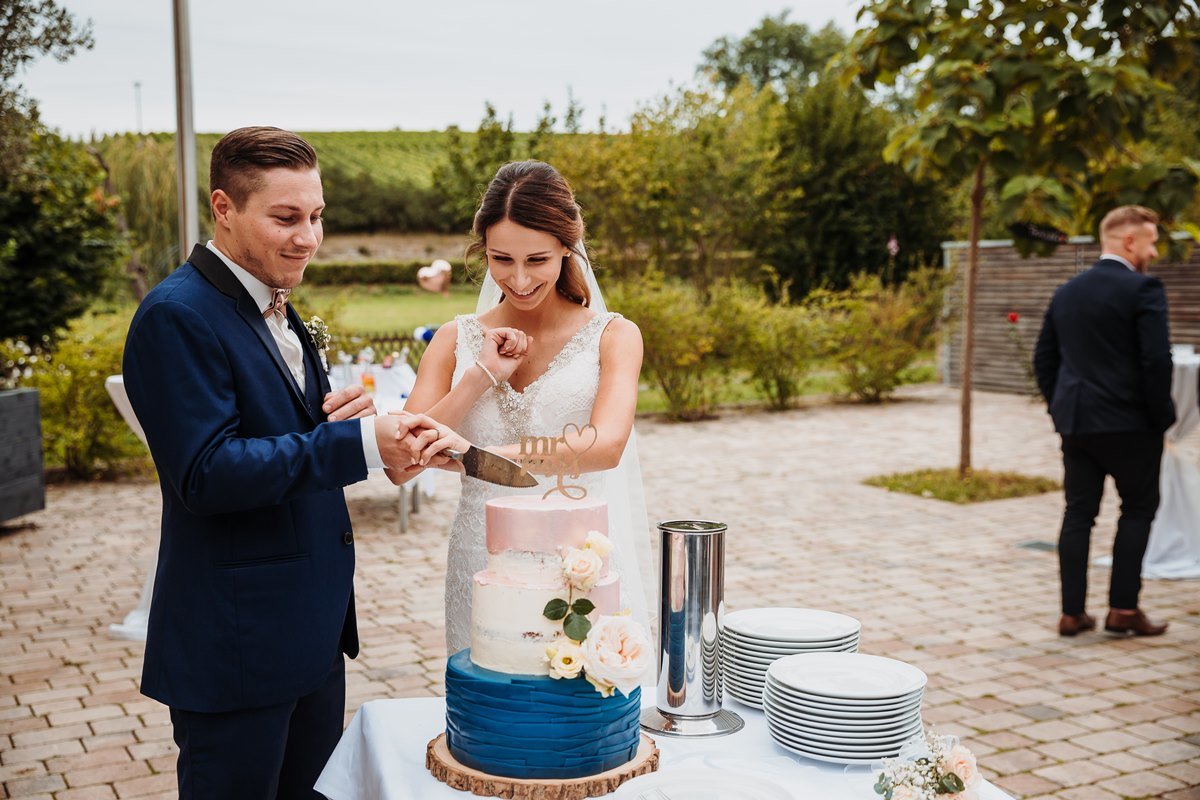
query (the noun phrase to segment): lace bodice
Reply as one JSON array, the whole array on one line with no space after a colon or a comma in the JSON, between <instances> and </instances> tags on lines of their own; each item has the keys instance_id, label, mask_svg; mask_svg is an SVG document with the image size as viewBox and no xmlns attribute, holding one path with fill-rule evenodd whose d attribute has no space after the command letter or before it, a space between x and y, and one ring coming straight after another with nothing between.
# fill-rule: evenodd
<instances>
[{"instance_id":1,"label":"lace bodice","mask_svg":"<svg viewBox=\"0 0 1200 800\"><path fill-rule=\"evenodd\" d=\"M600 370L599 342L605 327L620 314L609 312L592 317L566 344L552 360L543 374L519 393L506 382L486 391L457 426L457 431L478 446L515 444L524 436L559 436L568 422L583 425L589 421L599 384ZM463 476L461 497L449 538L446 586L446 631L448 656L470 646L472 576L486 567L485 522L485 502L491 498L513 494L544 493L551 483L539 476L540 486L527 489L503 487ZM474 314L457 316L456 364L451 384L456 386L481 353L485 329ZM599 496L600 476L586 473L573 482L587 487L589 496Z\"/></svg>"}]
</instances>

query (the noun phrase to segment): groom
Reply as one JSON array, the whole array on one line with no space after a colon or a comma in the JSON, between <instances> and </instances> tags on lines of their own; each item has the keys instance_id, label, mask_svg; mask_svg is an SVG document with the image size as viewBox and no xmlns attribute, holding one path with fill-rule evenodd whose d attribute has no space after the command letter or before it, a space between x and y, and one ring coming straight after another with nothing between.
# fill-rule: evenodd
<instances>
[{"instance_id":1,"label":"groom","mask_svg":"<svg viewBox=\"0 0 1200 800\"><path fill-rule=\"evenodd\" d=\"M304 139L276 128L254 127L229 132L213 149L210 176L214 240L195 247L187 261L147 295L131 323L124 356L125 385L157 466L163 502L161 539L142 676L141 692L168 705L179 750L177 773L182 800L320 798L311 788L341 734L344 714L344 654L355 658L358 646L352 583L354 564L353 533L341 487L365 479L368 467L408 467L430 434L413 436L399 416L374 416L374 405L358 386L332 393L313 342L287 299L322 240L323 196L316 155Z\"/></svg>"},{"instance_id":2,"label":"groom","mask_svg":"<svg viewBox=\"0 0 1200 800\"><path fill-rule=\"evenodd\" d=\"M1152 636L1164 633L1168 625L1151 621L1139 607L1142 562L1160 498L1159 482L1164 433L1176 418L1170 391L1172 376L1166 295L1161 281L1144 273L1157 254L1158 215L1150 209L1125 205L1108 213L1099 225L1102 253L1098 262L1057 289L1046 313L1033 358L1038 383L1061 441L1066 506L1059 536L1062 612L1057 630L1066 637L1096 628L1096 622L1085 610L1090 535L1101 503L1106 476L1112 476L1122 501L1114 544L1105 628L1108 632Z\"/></svg>"}]
</instances>

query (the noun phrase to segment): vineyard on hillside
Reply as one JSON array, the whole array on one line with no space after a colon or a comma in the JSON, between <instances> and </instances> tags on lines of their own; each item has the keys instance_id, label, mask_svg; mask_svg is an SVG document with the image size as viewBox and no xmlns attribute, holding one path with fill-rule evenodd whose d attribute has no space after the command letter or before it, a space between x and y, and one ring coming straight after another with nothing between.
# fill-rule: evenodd
<instances>
[{"instance_id":1,"label":"vineyard on hillside","mask_svg":"<svg viewBox=\"0 0 1200 800\"><path fill-rule=\"evenodd\" d=\"M446 158L447 131L396 131L359 131L301 132L302 136L314 146L324 169L343 170L350 174L370 173L375 180L386 184L405 183L426 187L431 185L434 167ZM160 154L164 170L174 171L174 134L143 135L123 134L105 137L91 143L96 149L105 154L119 143L140 141ZM198 155L198 170L206 181L210 153L222 134L202 133L197 135ZM473 134L465 131L462 137L468 141Z\"/></svg>"}]
</instances>

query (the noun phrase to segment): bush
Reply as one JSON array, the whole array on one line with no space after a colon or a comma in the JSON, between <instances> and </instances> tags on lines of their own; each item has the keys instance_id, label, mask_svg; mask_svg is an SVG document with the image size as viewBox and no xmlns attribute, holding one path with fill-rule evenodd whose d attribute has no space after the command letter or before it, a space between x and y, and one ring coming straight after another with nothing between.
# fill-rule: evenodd
<instances>
[{"instance_id":1,"label":"bush","mask_svg":"<svg viewBox=\"0 0 1200 800\"><path fill-rule=\"evenodd\" d=\"M767 306L753 331L748 354L752 361L750 371L757 386L767 398L771 409L782 410L791 407L804 389L808 374L820 356L823 333L822 319L808 308L792 305L777 304Z\"/></svg>"},{"instance_id":2,"label":"bush","mask_svg":"<svg viewBox=\"0 0 1200 800\"><path fill-rule=\"evenodd\" d=\"M679 282L666 280L659 274L649 274L638 281L616 285L609 293L609 305L637 324L641 329L644 345L643 370L661 390L667 402L668 414L675 419L691 420L709 417L727 382L728 363L719 358L716 352L720 331L717 323L702 304L698 293L693 287Z\"/></svg>"},{"instance_id":3,"label":"bush","mask_svg":"<svg viewBox=\"0 0 1200 800\"><path fill-rule=\"evenodd\" d=\"M762 288L733 280L724 281L716 290L707 312L714 320L718 333L715 354L717 360L732 369L745 370L773 410L790 408L803 390L807 374L821 353L820 319L811 309L787 304L787 286L781 286L772 273L770 282L774 288L770 295L781 299L774 303Z\"/></svg>"},{"instance_id":4,"label":"bush","mask_svg":"<svg viewBox=\"0 0 1200 800\"><path fill-rule=\"evenodd\" d=\"M104 174L94 158L78 145L46 132L34 132L19 171L0 173L0 301L0 337L40 342L45 335L53 339L67 322L83 313L101 292L121 257L123 244L116 226L117 199L103 192Z\"/></svg>"},{"instance_id":5,"label":"bush","mask_svg":"<svg viewBox=\"0 0 1200 800\"><path fill-rule=\"evenodd\" d=\"M903 284L886 287L878 276L859 274L852 279L850 288L841 292L818 291L809 296L809 306L826 316L828 326L825 342L826 351L842 373L848 391L863 402L880 402L888 397L902 381L902 375L933 338L941 311L946 275L933 267L913 272Z\"/></svg>"},{"instance_id":6,"label":"bush","mask_svg":"<svg viewBox=\"0 0 1200 800\"><path fill-rule=\"evenodd\" d=\"M429 265L428 261L395 262L387 261L365 261L357 262L327 261L310 263L305 269L304 284L312 286L371 284L417 284L417 270ZM470 279L462 261L452 261L452 280L457 283L465 282Z\"/></svg>"},{"instance_id":7,"label":"bush","mask_svg":"<svg viewBox=\"0 0 1200 800\"><path fill-rule=\"evenodd\" d=\"M123 344L129 320L123 317L101 319L88 316L76 321L52 351L44 351L27 358L30 374L20 380L20 385L40 390L43 448L48 466L62 466L70 476L83 479L96 477L112 470L120 460L147 453L117 411L105 387L106 377L121 373Z\"/></svg>"}]
</instances>

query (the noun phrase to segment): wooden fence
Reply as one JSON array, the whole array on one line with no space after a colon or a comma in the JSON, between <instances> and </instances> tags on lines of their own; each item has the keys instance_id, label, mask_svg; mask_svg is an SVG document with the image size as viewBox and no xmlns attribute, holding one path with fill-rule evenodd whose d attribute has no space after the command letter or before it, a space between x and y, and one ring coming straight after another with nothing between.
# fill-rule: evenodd
<instances>
[{"instance_id":1,"label":"wooden fence","mask_svg":"<svg viewBox=\"0 0 1200 800\"><path fill-rule=\"evenodd\" d=\"M1077 237L1058 247L1053 255L1023 258L1009 241L981 241L976 301L976 340L973 383L977 389L1017 393L1037 391L1031 383L1030 361L1043 316L1055 289L1074 275L1091 267L1099 255L1099 245L1090 237ZM1185 261L1174 263L1157 262L1148 272L1163 281L1168 299L1171 342L1200 345L1200 247L1193 247ZM957 386L961 367L961 321L959 312L942 349L941 364L944 381ZM965 272L968 252L966 242L952 242L943 244L944 266L956 269L960 277ZM955 310L961 307L961 291L956 285L949 300ZM1019 315L1017 323L1009 323L1010 312Z\"/></svg>"}]
</instances>

